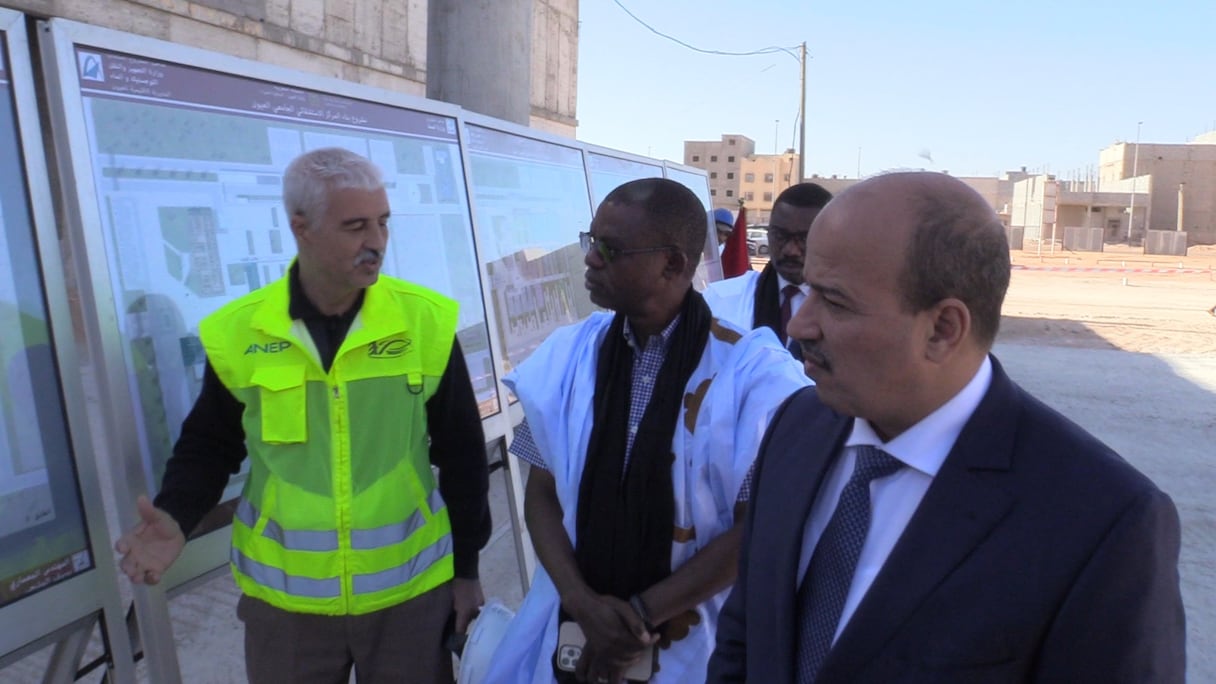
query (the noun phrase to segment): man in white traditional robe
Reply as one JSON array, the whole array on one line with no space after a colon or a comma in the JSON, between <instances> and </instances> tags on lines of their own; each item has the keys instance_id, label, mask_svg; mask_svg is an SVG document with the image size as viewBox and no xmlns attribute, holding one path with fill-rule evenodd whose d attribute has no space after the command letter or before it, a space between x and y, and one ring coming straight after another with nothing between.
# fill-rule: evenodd
<instances>
[{"instance_id":1,"label":"man in white traditional robe","mask_svg":"<svg viewBox=\"0 0 1216 684\"><path fill-rule=\"evenodd\" d=\"M540 563L529 593L493 657L485 682L542 683L557 681L620 682L640 661L653 682L703 682L714 642L718 611L735 576L742 515L748 497L747 476L770 417L787 396L810 382L767 327L750 333L715 318L691 284L705 238L705 212L695 195L675 181L646 178L621 185L606 197L583 240L587 286L593 303L611 310L557 331L505 379L522 403L526 419L517 430L511 451L532 464L525 497L526 520ZM559 623L575 622L587 639L572 673L557 663Z\"/></svg>"},{"instance_id":2,"label":"man in white traditional robe","mask_svg":"<svg viewBox=\"0 0 1216 684\"><path fill-rule=\"evenodd\" d=\"M748 271L738 276L712 283L705 289L704 298L717 318L729 321L746 330L763 327L773 330L783 345L788 347L796 359L801 360L801 349L796 345L787 345L786 325L810 292L802 274L807 234L814 219L832 198L832 194L818 184L807 182L791 186L779 194L773 206L767 230L770 261L761 272Z\"/></svg>"}]
</instances>

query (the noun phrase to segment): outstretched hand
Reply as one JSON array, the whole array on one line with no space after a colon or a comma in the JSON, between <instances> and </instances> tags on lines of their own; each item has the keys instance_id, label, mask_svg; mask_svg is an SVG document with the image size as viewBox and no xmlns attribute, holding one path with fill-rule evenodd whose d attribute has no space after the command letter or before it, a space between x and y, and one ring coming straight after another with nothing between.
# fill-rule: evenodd
<instances>
[{"instance_id":1,"label":"outstretched hand","mask_svg":"<svg viewBox=\"0 0 1216 684\"><path fill-rule=\"evenodd\" d=\"M140 522L131 531L123 535L115 544L116 551L121 554L120 568L134 584L157 584L165 572L179 556L185 544L185 538L179 525L167 512L154 506L146 496L141 495L136 501Z\"/></svg>"}]
</instances>

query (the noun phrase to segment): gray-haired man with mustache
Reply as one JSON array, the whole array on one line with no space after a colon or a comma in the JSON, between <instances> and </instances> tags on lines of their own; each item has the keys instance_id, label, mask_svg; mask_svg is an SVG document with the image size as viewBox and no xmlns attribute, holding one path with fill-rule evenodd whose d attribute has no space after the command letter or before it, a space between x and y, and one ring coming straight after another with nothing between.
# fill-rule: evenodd
<instances>
[{"instance_id":1,"label":"gray-haired man with mustache","mask_svg":"<svg viewBox=\"0 0 1216 684\"><path fill-rule=\"evenodd\" d=\"M389 203L380 171L367 159L341 148L324 148L299 155L284 172L283 199L299 254L286 276L222 307L199 324L207 359L203 390L183 426L155 503L139 498L140 524L117 542L122 568L134 583L156 583L181 552L187 535L219 500L230 476L248 455L250 471L232 523L232 571L243 594L236 610L244 623L246 668L250 682L347 682L353 666L360 682L452 682L452 661L442 645L446 623L463 632L483 601L478 576L478 553L489 537L488 478L480 416L456 333L457 304L434 291L379 274L388 238Z\"/></svg>"}]
</instances>

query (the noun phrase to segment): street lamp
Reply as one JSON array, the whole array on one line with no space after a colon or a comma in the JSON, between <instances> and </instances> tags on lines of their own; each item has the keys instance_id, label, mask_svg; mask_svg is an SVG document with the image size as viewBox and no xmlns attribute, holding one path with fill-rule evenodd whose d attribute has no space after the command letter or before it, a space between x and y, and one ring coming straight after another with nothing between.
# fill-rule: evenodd
<instances>
[{"instance_id":1,"label":"street lamp","mask_svg":"<svg viewBox=\"0 0 1216 684\"><path fill-rule=\"evenodd\" d=\"M1131 245L1132 228L1134 221L1136 183L1138 172L1138 157L1141 126L1144 121L1138 121L1133 163L1133 173L1131 195L1129 206L1129 218L1127 234L1127 241L1130 248Z\"/></svg>"},{"instance_id":2,"label":"street lamp","mask_svg":"<svg viewBox=\"0 0 1216 684\"><path fill-rule=\"evenodd\" d=\"M806 113L805 109L806 103L806 71L807 51L806 42L802 41L800 48L800 88L799 111L799 169L797 181L801 184L805 179L805 145Z\"/></svg>"}]
</instances>

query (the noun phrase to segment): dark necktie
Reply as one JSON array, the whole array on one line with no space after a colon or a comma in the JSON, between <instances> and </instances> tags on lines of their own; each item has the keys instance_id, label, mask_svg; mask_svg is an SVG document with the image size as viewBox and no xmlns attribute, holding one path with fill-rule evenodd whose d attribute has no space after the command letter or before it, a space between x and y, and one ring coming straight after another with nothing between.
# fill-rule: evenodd
<instances>
[{"instance_id":1,"label":"dark necktie","mask_svg":"<svg viewBox=\"0 0 1216 684\"><path fill-rule=\"evenodd\" d=\"M862 547L869 529L871 512L869 486L871 481L894 473L903 466L901 462L876 447L861 446L856 448L856 463L852 476L842 491L836 507L815 548L804 580L798 594L798 637L796 649L796 683L812 684L831 647Z\"/></svg>"},{"instance_id":2,"label":"dark necktie","mask_svg":"<svg viewBox=\"0 0 1216 684\"><path fill-rule=\"evenodd\" d=\"M800 292L800 287L790 284L785 286L781 291L782 302L780 308L780 321L778 333L779 338L783 346L787 344L787 334L786 329L792 316L792 298Z\"/></svg>"}]
</instances>

